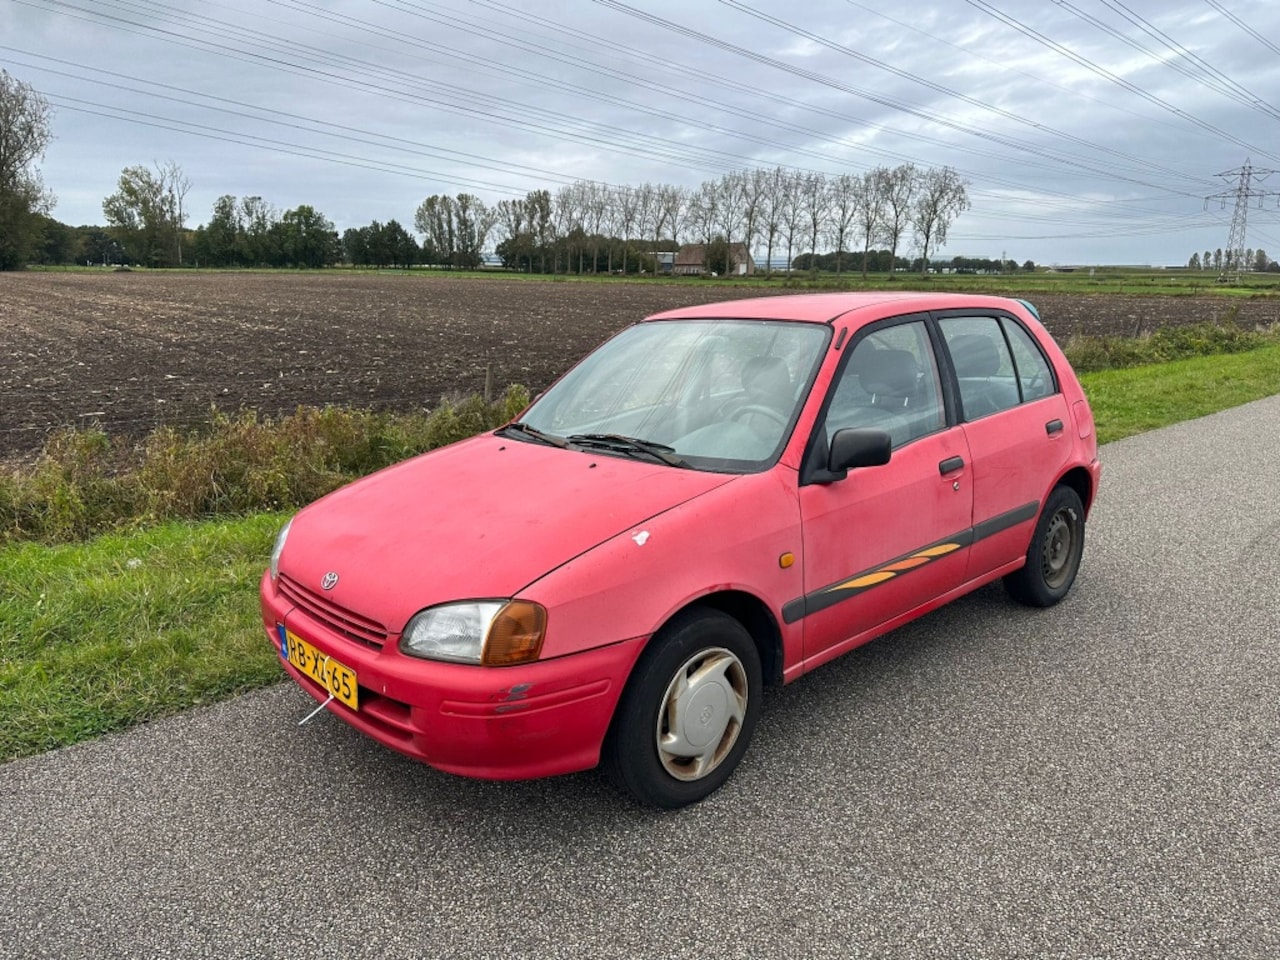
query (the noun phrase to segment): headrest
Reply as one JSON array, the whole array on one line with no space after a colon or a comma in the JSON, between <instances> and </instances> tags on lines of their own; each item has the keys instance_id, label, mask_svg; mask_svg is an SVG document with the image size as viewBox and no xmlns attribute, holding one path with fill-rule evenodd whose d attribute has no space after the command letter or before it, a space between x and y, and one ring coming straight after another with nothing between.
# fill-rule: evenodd
<instances>
[{"instance_id":1,"label":"headrest","mask_svg":"<svg viewBox=\"0 0 1280 960\"><path fill-rule=\"evenodd\" d=\"M997 373L1000 367L1000 358L995 344L990 337L979 334L960 334L947 342L958 378L978 378L989 377Z\"/></svg>"},{"instance_id":2,"label":"headrest","mask_svg":"<svg viewBox=\"0 0 1280 960\"><path fill-rule=\"evenodd\" d=\"M867 392L876 395L887 395L899 397L907 397L915 393L918 379L918 368L914 357L908 350L882 349L874 353L874 362L860 373L860 383Z\"/></svg>"}]
</instances>

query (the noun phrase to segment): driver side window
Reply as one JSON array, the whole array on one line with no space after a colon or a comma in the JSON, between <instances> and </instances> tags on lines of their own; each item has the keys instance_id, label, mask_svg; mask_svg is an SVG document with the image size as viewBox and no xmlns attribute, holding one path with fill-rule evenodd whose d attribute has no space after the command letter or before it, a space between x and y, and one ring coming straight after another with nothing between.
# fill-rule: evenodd
<instances>
[{"instance_id":1,"label":"driver side window","mask_svg":"<svg viewBox=\"0 0 1280 960\"><path fill-rule=\"evenodd\" d=\"M837 430L848 428L871 428L888 432L894 449L945 427L945 416L937 368L927 330L923 321L910 321L875 331L856 343L835 385L825 424L828 444Z\"/></svg>"}]
</instances>

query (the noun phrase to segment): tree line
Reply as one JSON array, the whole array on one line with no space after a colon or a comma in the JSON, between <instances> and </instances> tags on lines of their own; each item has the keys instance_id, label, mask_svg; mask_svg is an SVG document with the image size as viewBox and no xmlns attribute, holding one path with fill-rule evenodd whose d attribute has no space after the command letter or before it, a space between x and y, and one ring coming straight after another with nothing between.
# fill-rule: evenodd
<instances>
[{"instance_id":1,"label":"tree line","mask_svg":"<svg viewBox=\"0 0 1280 960\"><path fill-rule=\"evenodd\" d=\"M470 194L428 196L415 211L412 222L421 242L395 219L337 233L331 221L309 204L282 212L260 196L217 198L207 222L190 231L186 226L189 181L173 162L154 167L130 166L121 171L116 191L102 202L107 229L47 224L45 244L35 258L45 262L133 263L156 267L191 265L222 267L320 267L343 263L360 266L405 267L421 264L469 270L483 265L490 242L504 268L534 273L653 273L658 251L671 251L686 241L707 246L706 270L727 273L729 245L740 244L764 253L767 272L779 257L794 269L833 271L928 268L930 252L944 242L951 223L968 205L966 186L949 168L921 170L910 164L833 177L778 168L733 172L690 189L664 183L617 188L586 180L490 205ZM912 260L898 255L909 239L919 254Z\"/></svg>"},{"instance_id":2,"label":"tree line","mask_svg":"<svg viewBox=\"0 0 1280 960\"><path fill-rule=\"evenodd\" d=\"M1236 265L1232 251L1219 248L1212 251L1194 252L1188 260L1187 268L1191 270L1222 272L1237 270L1260 272L1280 272L1280 264L1270 258L1265 250L1248 248L1244 252L1242 263Z\"/></svg>"},{"instance_id":3,"label":"tree line","mask_svg":"<svg viewBox=\"0 0 1280 960\"><path fill-rule=\"evenodd\" d=\"M48 217L54 201L34 167L51 138L49 104L30 87L0 70L0 268L32 262L239 267L320 267L338 264L409 267L418 263L465 270L483 265L489 245L506 268L541 273L636 273L656 270L656 252L673 250L683 243L704 244L707 270L728 266L729 249L740 243L753 253L763 251L766 272L771 272L778 256L791 268L867 271L904 265L926 271L957 217L970 207L968 184L951 167L929 168L906 164L832 176L777 167L734 171L691 188L668 184L612 186L586 179L489 205L471 194L429 196L416 209L411 222L421 241L394 219L337 233L331 221L309 204L281 212L261 196L219 196L206 223L188 229L190 182L176 163L126 167L102 206L105 226L70 227ZM899 257L908 244L918 254L912 261Z\"/></svg>"}]
</instances>

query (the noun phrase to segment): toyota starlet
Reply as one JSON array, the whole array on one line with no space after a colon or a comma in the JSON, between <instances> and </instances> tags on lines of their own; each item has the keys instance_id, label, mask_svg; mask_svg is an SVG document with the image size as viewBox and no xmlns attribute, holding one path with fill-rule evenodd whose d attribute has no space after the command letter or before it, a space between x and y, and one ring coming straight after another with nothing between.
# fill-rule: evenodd
<instances>
[{"instance_id":1,"label":"toyota starlet","mask_svg":"<svg viewBox=\"0 0 1280 960\"><path fill-rule=\"evenodd\" d=\"M967 592L1000 579L1016 601L1047 608L1067 596L1081 563L1086 522L1101 476L1092 414L1077 378L1028 302L950 294L861 293L773 297L670 310L633 324L592 352L503 428L402 463L340 489L298 512L280 533L261 585L262 621L287 673L333 714L392 749L454 774L496 779L545 777L602 765L617 784L643 803L674 809L717 789L740 763L761 713L763 685L783 684Z\"/></svg>"}]
</instances>

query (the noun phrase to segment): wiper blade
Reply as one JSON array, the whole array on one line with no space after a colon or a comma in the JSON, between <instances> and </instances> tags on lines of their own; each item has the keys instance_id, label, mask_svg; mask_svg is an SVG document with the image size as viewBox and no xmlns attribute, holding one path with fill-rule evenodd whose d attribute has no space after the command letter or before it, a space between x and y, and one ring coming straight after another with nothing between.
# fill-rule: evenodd
<instances>
[{"instance_id":1,"label":"wiper blade","mask_svg":"<svg viewBox=\"0 0 1280 960\"><path fill-rule=\"evenodd\" d=\"M655 458L671 466L685 468L689 466L685 460L676 454L671 446L655 442L617 434L575 434L568 437L569 442L577 446L605 449L626 453L643 453Z\"/></svg>"},{"instance_id":2,"label":"wiper blade","mask_svg":"<svg viewBox=\"0 0 1280 960\"><path fill-rule=\"evenodd\" d=\"M522 421L518 421L505 425L498 433L515 432L539 442L561 448L569 447L569 441L562 437L544 432Z\"/></svg>"}]
</instances>

